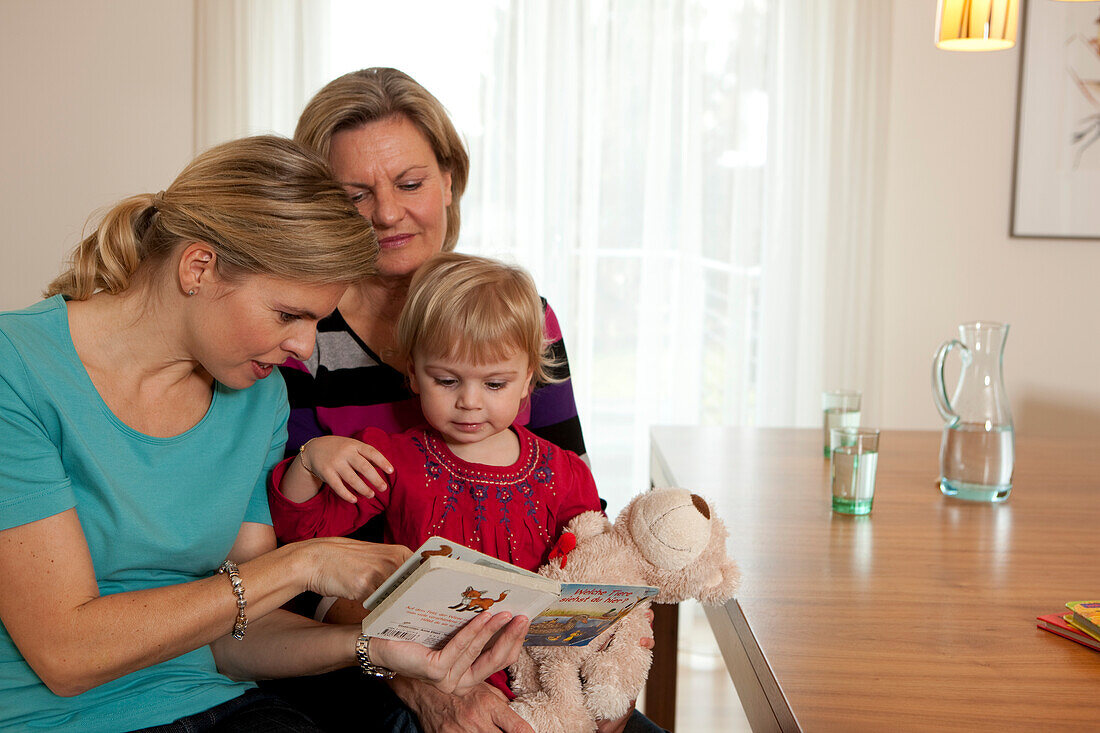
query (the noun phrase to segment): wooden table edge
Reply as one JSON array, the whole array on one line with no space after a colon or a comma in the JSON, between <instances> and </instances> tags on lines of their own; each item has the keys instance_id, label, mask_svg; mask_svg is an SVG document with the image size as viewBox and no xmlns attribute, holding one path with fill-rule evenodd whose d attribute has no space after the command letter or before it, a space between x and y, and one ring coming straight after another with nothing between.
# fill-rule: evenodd
<instances>
[{"instance_id":1,"label":"wooden table edge","mask_svg":"<svg viewBox=\"0 0 1100 733\"><path fill-rule=\"evenodd\" d=\"M703 605L706 615L743 708L754 733L771 732L794 733L801 730L752 632L737 599L721 605Z\"/></svg>"}]
</instances>

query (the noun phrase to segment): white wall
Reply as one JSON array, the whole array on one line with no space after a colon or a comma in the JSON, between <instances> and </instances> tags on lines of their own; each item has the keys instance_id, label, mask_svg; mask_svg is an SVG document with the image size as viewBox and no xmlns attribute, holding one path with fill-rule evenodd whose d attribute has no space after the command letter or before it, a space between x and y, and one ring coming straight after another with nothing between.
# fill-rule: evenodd
<instances>
[{"instance_id":1,"label":"white wall","mask_svg":"<svg viewBox=\"0 0 1100 733\"><path fill-rule=\"evenodd\" d=\"M194 7L190 0L0 0L0 95L4 110L0 123L0 310L20 307L35 301L78 240L89 213L127 195L162 190L191 158L193 145Z\"/></svg>"},{"instance_id":2,"label":"white wall","mask_svg":"<svg viewBox=\"0 0 1100 733\"><path fill-rule=\"evenodd\" d=\"M1019 433L1060 434L1081 430L1100 436L1100 343L1094 326L1100 289L1100 241L1014 239L1009 236L1019 50L974 54L943 52L933 46L935 1L894 0L888 171L883 238L881 371L884 386L881 419L885 427L937 428L943 425L931 401L931 357L941 341L955 336L958 322L981 319L1011 323L1004 359L1007 389Z\"/></svg>"}]
</instances>

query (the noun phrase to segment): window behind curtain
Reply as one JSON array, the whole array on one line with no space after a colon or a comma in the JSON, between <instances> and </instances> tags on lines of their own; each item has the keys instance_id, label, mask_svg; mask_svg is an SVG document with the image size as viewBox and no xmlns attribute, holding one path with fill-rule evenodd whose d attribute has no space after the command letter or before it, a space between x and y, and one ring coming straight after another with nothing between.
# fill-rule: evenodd
<instances>
[{"instance_id":1,"label":"window behind curtain","mask_svg":"<svg viewBox=\"0 0 1100 733\"><path fill-rule=\"evenodd\" d=\"M765 76L768 58L767 3L723 0L679 0L668 2L427 2L393 5L332 0L328 78L365 66L392 65L412 75L444 103L471 149L471 180L464 198L460 250L515 261L531 270L562 322L590 459L601 491L613 512L648 484L648 426L659 423L746 423L753 419L762 192L768 109Z\"/></svg>"},{"instance_id":2,"label":"window behind curtain","mask_svg":"<svg viewBox=\"0 0 1100 733\"><path fill-rule=\"evenodd\" d=\"M464 200L460 250L512 260L530 269L560 317L570 355L578 404L594 472L612 513L648 484L649 425L711 423L812 426L819 423L822 388L862 388L866 415L873 420L884 375L877 373L875 264L880 246L891 4L875 0L434 0L397 4L351 0L197 0L197 147L264 130L290 134L298 112L320 85L347 71L369 66L398 66L425 85L450 111L471 152L472 176Z\"/></svg>"}]
</instances>

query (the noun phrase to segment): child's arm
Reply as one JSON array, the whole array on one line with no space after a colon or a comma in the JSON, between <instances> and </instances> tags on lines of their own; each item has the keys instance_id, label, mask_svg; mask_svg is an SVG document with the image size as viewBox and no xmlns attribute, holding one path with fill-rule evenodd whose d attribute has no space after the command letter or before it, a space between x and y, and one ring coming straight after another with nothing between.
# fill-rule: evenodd
<instances>
[{"instance_id":1,"label":"child's arm","mask_svg":"<svg viewBox=\"0 0 1100 733\"><path fill-rule=\"evenodd\" d=\"M393 491L372 490L359 478L364 490L351 494L340 475L344 469L327 459L322 476L341 483L344 494L352 497L351 503L335 490L319 490L325 483L311 474L313 451L319 442L323 448L351 449L357 452L364 451L379 458L377 462L364 470L372 483L381 482L383 490L389 485L379 474L374 465L392 482L396 474L390 462L382 451L389 452L393 450L386 434L381 431L365 431L358 435L378 448L351 438L324 436L309 443L303 460L302 453L275 466L268 480L268 496L272 522L278 539L284 543L322 536L343 536L363 526L369 519L386 510ZM345 462L357 460L345 458Z\"/></svg>"},{"instance_id":2,"label":"child's arm","mask_svg":"<svg viewBox=\"0 0 1100 733\"><path fill-rule=\"evenodd\" d=\"M378 471L393 474L393 466L380 451L372 446L352 438L330 435L313 438L304 444L283 475L278 489L288 499L297 503L302 503L314 497L326 482L336 495L350 503L357 503L357 494L372 499L377 491L385 491L388 484Z\"/></svg>"}]
</instances>

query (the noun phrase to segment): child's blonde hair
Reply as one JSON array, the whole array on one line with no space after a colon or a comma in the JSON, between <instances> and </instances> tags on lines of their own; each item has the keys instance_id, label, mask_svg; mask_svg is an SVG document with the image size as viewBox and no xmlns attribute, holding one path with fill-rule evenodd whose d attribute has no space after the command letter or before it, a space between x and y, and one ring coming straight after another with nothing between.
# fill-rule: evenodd
<instances>
[{"instance_id":1,"label":"child's blonde hair","mask_svg":"<svg viewBox=\"0 0 1100 733\"><path fill-rule=\"evenodd\" d=\"M562 381L553 374L559 363L550 355L542 304L531 276L522 268L487 258L450 252L445 252L434 256L418 269L412 281L406 302L398 319L396 353L399 363L408 363L416 351L435 356L458 359L478 364L505 359L516 350L527 355L536 382L549 383Z\"/></svg>"}]
</instances>

